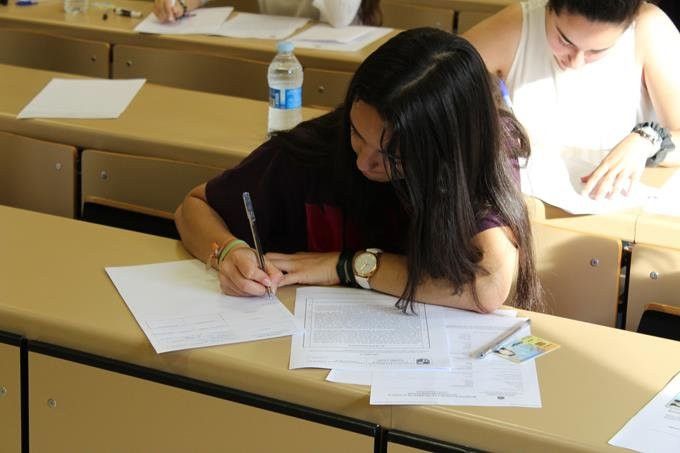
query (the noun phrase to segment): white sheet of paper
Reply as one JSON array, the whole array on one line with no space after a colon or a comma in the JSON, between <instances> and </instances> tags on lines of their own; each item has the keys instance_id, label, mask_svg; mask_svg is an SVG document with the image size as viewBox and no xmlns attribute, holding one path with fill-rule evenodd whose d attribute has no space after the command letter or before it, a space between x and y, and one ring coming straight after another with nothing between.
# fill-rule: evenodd
<instances>
[{"instance_id":1,"label":"white sheet of paper","mask_svg":"<svg viewBox=\"0 0 680 453\"><path fill-rule=\"evenodd\" d=\"M107 119L118 118L134 98L145 82L145 79L110 80L106 79L65 79L53 78L19 113L16 118L69 118L92 119Z\"/></svg>"},{"instance_id":2,"label":"white sheet of paper","mask_svg":"<svg viewBox=\"0 0 680 453\"><path fill-rule=\"evenodd\" d=\"M298 34L293 36L290 40L295 44L296 48L307 48L324 50L329 51L343 51L350 52L359 50L374 41L388 34L393 29L384 27L354 26L336 28L323 24L319 24L311 27Z\"/></svg>"},{"instance_id":3,"label":"white sheet of paper","mask_svg":"<svg viewBox=\"0 0 680 453\"><path fill-rule=\"evenodd\" d=\"M305 368L379 369L446 368L450 367L446 335L441 317L436 314L441 307L415 304L415 314L404 313L394 306L397 298L365 290L342 288L307 287L297 289L294 317L304 326L304 332L293 336L291 346L290 369Z\"/></svg>"},{"instance_id":4,"label":"white sheet of paper","mask_svg":"<svg viewBox=\"0 0 680 453\"><path fill-rule=\"evenodd\" d=\"M672 176L657 193L655 197L651 197L645 206L645 212L656 214L671 216L680 217L680 203L678 203L678 197L680 194L680 170L676 170Z\"/></svg>"},{"instance_id":5,"label":"white sheet of paper","mask_svg":"<svg viewBox=\"0 0 680 453\"><path fill-rule=\"evenodd\" d=\"M134 31L141 33L166 34L174 34L178 35L191 34L203 34L208 35L215 34L233 10L233 7L217 7L213 8L199 8L190 12L188 16L171 23L163 23L158 20L154 13L150 13L146 18L135 27Z\"/></svg>"},{"instance_id":6,"label":"white sheet of paper","mask_svg":"<svg viewBox=\"0 0 680 453\"><path fill-rule=\"evenodd\" d=\"M646 405L632 418L625 424L623 428L610 439L609 444L638 451L661 453L675 453L680 452L680 372Z\"/></svg>"},{"instance_id":7,"label":"white sheet of paper","mask_svg":"<svg viewBox=\"0 0 680 453\"><path fill-rule=\"evenodd\" d=\"M540 408L542 404L535 363L533 360L519 364L513 363L491 354L482 359L470 359L469 354L517 323L517 318L494 315L483 315L450 308L444 315L448 338L452 366L451 370L411 371L374 371L372 378L370 403L376 405L396 404L411 405L441 405L496 406ZM519 338L530 334L530 327L526 326L512 337Z\"/></svg>"},{"instance_id":8,"label":"white sheet of paper","mask_svg":"<svg viewBox=\"0 0 680 453\"><path fill-rule=\"evenodd\" d=\"M310 21L306 18L256 14L239 12L239 13L222 24L215 34L217 35L238 38L274 39L278 40L283 39L291 35L297 30L305 25Z\"/></svg>"},{"instance_id":9,"label":"white sheet of paper","mask_svg":"<svg viewBox=\"0 0 680 453\"><path fill-rule=\"evenodd\" d=\"M106 271L138 323L157 353L193 348L250 341L290 335L300 330L292 315L278 299L224 296L220 291L216 271L207 272L203 263L195 259L155 264L120 267L107 267Z\"/></svg>"},{"instance_id":10,"label":"white sheet of paper","mask_svg":"<svg viewBox=\"0 0 680 453\"><path fill-rule=\"evenodd\" d=\"M656 194L656 189L638 183L629 196L617 195L609 199L594 200L580 193L585 184L580 181L580 177L588 174L595 168L598 161L592 157L593 153L584 152L580 153L573 150L565 150L561 154L547 153L530 157L526 166L520 170L522 190L525 194L533 196L573 214L601 214L639 207L645 204L650 196Z\"/></svg>"}]
</instances>

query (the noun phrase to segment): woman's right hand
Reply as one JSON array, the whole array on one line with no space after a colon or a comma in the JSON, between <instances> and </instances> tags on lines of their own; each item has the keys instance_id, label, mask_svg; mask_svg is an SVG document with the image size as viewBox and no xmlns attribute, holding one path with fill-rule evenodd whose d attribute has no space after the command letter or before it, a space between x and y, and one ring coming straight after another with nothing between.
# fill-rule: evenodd
<instances>
[{"instance_id":1,"label":"woman's right hand","mask_svg":"<svg viewBox=\"0 0 680 453\"><path fill-rule=\"evenodd\" d=\"M154 13L160 22L173 22L182 16L184 12L183 8L179 2L175 0L155 0L154 5Z\"/></svg>"},{"instance_id":2,"label":"woman's right hand","mask_svg":"<svg viewBox=\"0 0 680 453\"><path fill-rule=\"evenodd\" d=\"M246 246L241 246L234 249L228 253L221 263L218 274L220 283L221 290L226 294L236 296L262 296L266 294L266 287L270 287L274 295L283 277L283 273L265 258L265 271L259 269L256 253L254 250Z\"/></svg>"}]
</instances>

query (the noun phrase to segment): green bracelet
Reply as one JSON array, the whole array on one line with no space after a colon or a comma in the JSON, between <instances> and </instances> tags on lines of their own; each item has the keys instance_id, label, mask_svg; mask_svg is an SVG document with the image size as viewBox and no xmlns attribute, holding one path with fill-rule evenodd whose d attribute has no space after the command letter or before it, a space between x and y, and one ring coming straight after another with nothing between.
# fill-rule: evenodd
<instances>
[{"instance_id":1,"label":"green bracelet","mask_svg":"<svg viewBox=\"0 0 680 453\"><path fill-rule=\"evenodd\" d=\"M245 241L238 239L234 239L226 244L219 253L217 261L218 270L222 262L231 251L237 246L242 244L248 246L248 245Z\"/></svg>"}]
</instances>

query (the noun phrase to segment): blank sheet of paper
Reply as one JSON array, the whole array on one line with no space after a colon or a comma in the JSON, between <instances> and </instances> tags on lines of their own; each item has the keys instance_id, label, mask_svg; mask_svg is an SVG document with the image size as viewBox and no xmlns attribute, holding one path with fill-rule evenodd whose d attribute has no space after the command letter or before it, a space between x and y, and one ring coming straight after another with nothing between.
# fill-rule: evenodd
<instances>
[{"instance_id":1,"label":"blank sheet of paper","mask_svg":"<svg viewBox=\"0 0 680 453\"><path fill-rule=\"evenodd\" d=\"M304 18L256 14L239 12L239 13L222 24L215 34L222 36L238 38L275 39L280 40L292 35L297 29L301 28L309 22L309 19Z\"/></svg>"},{"instance_id":2,"label":"blank sheet of paper","mask_svg":"<svg viewBox=\"0 0 680 453\"><path fill-rule=\"evenodd\" d=\"M180 261L146 265L106 268L107 273L157 353L193 348L250 341L290 335L300 330L291 314L277 298L257 297L234 297L225 295L220 292L217 274L214 270L206 271L204 264L197 260Z\"/></svg>"},{"instance_id":3,"label":"blank sheet of paper","mask_svg":"<svg viewBox=\"0 0 680 453\"><path fill-rule=\"evenodd\" d=\"M149 14L144 20L135 27L134 31L141 33L166 34L204 34L206 35L215 34L233 10L233 7L218 7L214 8L199 8L192 11L185 17L170 23L169 22L163 23L158 20L154 13Z\"/></svg>"},{"instance_id":4,"label":"blank sheet of paper","mask_svg":"<svg viewBox=\"0 0 680 453\"><path fill-rule=\"evenodd\" d=\"M127 107L145 82L145 79L113 80L105 79L60 79L54 78L23 108L16 118L69 118L92 119L107 119L118 118Z\"/></svg>"}]
</instances>

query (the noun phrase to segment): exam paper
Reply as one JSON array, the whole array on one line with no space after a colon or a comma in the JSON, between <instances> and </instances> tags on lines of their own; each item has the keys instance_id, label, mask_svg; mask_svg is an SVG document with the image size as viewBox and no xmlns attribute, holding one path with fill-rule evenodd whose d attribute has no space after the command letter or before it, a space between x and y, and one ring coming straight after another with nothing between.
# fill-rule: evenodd
<instances>
[{"instance_id":1,"label":"exam paper","mask_svg":"<svg viewBox=\"0 0 680 453\"><path fill-rule=\"evenodd\" d=\"M374 405L448 405L525 407L538 408L542 406L535 361L530 361L519 364L513 363L491 354L482 359L473 359L469 357L471 352L479 348L513 326L517 324L518 318L493 315L484 315L449 308L443 315L447 331L450 354L451 370L441 370L375 371L372 376L370 402ZM520 338L530 334L530 326L527 325L510 338Z\"/></svg>"},{"instance_id":2,"label":"exam paper","mask_svg":"<svg viewBox=\"0 0 680 453\"><path fill-rule=\"evenodd\" d=\"M642 452L667 453L675 453L680 452L680 374L677 374L661 391L630 420L624 426L608 443L612 445Z\"/></svg>"},{"instance_id":3,"label":"exam paper","mask_svg":"<svg viewBox=\"0 0 680 453\"><path fill-rule=\"evenodd\" d=\"M319 49L329 51L356 51L377 40L389 33L393 29L384 27L356 26L351 26L335 28L329 25L322 24L312 26L298 34L293 36L290 40L295 44L296 48L306 48Z\"/></svg>"},{"instance_id":4,"label":"exam paper","mask_svg":"<svg viewBox=\"0 0 680 453\"><path fill-rule=\"evenodd\" d=\"M331 369L326 378L330 382L361 385L371 386L373 371L371 370L355 370ZM496 309L493 313L500 316L512 317L516 317L517 311L513 309ZM452 360L458 359L458 356L454 354ZM449 333L448 328L447 330L447 336ZM464 346L464 349L468 347L470 346Z\"/></svg>"},{"instance_id":5,"label":"exam paper","mask_svg":"<svg viewBox=\"0 0 680 453\"><path fill-rule=\"evenodd\" d=\"M305 18L280 16L257 14L239 12L239 13L222 24L215 34L217 35L238 38L274 39L279 40L283 39L293 34L297 29L301 28L309 22L309 19Z\"/></svg>"},{"instance_id":6,"label":"exam paper","mask_svg":"<svg viewBox=\"0 0 680 453\"><path fill-rule=\"evenodd\" d=\"M204 264L197 260L180 261L146 265L119 267L107 267L106 271L138 323L157 353L193 348L250 341L290 335L300 330L290 312L275 298L270 300L266 297L234 297L225 295L220 292L217 274L214 270L206 271Z\"/></svg>"},{"instance_id":7,"label":"exam paper","mask_svg":"<svg viewBox=\"0 0 680 453\"><path fill-rule=\"evenodd\" d=\"M655 195L657 189L638 183L629 196L616 195L610 199L595 200L586 195L580 195L585 184L581 182L580 177L589 174L597 165L599 161L592 152L576 150L564 150L560 153L549 153L539 154L530 157L525 167L520 169L522 193L533 196L573 214L601 214L641 207L646 203L649 197Z\"/></svg>"},{"instance_id":8,"label":"exam paper","mask_svg":"<svg viewBox=\"0 0 680 453\"><path fill-rule=\"evenodd\" d=\"M439 307L421 304L415 304L415 314L404 313L394 305L398 298L366 290L338 288L308 287L298 289L296 294L295 317L304 327L304 331L293 336L291 346L290 369L303 368L382 369L449 368L447 341L443 323L435 314Z\"/></svg>"},{"instance_id":9,"label":"exam paper","mask_svg":"<svg viewBox=\"0 0 680 453\"><path fill-rule=\"evenodd\" d=\"M64 79L54 78L27 104L16 117L20 119L29 118L69 118L92 119L107 119L118 118L134 98L145 82L145 79L112 80L108 79Z\"/></svg>"},{"instance_id":10,"label":"exam paper","mask_svg":"<svg viewBox=\"0 0 680 453\"><path fill-rule=\"evenodd\" d=\"M166 34L204 34L208 35L215 34L233 10L233 7L217 7L213 8L199 8L191 11L187 16L172 22L160 22L154 13L150 13L146 18L135 27L134 31L141 33Z\"/></svg>"}]
</instances>

